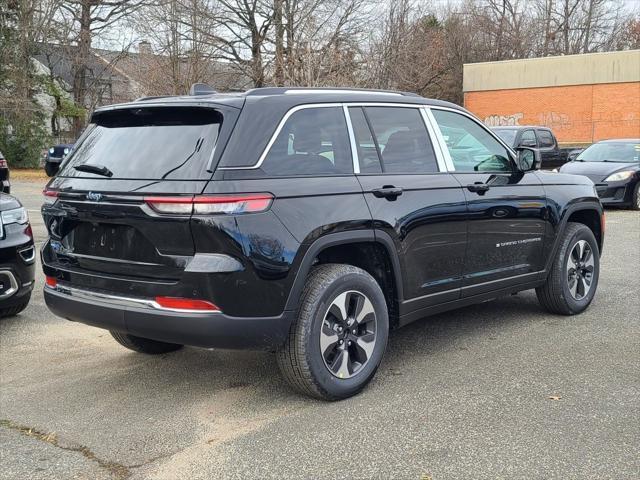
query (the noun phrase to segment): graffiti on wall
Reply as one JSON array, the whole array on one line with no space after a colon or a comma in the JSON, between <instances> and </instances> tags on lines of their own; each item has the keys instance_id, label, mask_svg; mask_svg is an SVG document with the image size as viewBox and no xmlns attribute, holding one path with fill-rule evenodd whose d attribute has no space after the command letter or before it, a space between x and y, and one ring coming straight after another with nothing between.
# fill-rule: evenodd
<instances>
[{"instance_id":1,"label":"graffiti on wall","mask_svg":"<svg viewBox=\"0 0 640 480\"><path fill-rule=\"evenodd\" d=\"M553 129L558 129L556 130L571 128L571 122L568 114L556 112L544 112L539 114L538 119L538 123Z\"/></svg>"},{"instance_id":2,"label":"graffiti on wall","mask_svg":"<svg viewBox=\"0 0 640 480\"><path fill-rule=\"evenodd\" d=\"M496 114L485 117L484 120L485 125L492 127L493 126L516 126L520 125L519 121L523 118L524 114L520 112L508 115L498 115Z\"/></svg>"}]
</instances>

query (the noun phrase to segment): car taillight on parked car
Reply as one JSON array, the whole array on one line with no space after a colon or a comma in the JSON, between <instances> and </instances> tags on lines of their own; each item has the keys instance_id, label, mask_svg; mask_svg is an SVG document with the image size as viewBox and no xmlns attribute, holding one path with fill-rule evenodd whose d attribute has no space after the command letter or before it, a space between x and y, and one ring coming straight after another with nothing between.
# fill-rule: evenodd
<instances>
[{"instance_id":1,"label":"car taillight on parked car","mask_svg":"<svg viewBox=\"0 0 640 480\"><path fill-rule=\"evenodd\" d=\"M44 189L46 190L43 190L44 199L44 203L48 205L50 205L54 204L57 200L59 192L57 191L50 190Z\"/></svg>"},{"instance_id":2,"label":"car taillight on parked car","mask_svg":"<svg viewBox=\"0 0 640 480\"><path fill-rule=\"evenodd\" d=\"M273 195L266 193L259 194L233 195L201 196L177 197L145 197L143 201L156 212L163 214L190 214L199 215L256 213L268 210L273 200Z\"/></svg>"}]
</instances>

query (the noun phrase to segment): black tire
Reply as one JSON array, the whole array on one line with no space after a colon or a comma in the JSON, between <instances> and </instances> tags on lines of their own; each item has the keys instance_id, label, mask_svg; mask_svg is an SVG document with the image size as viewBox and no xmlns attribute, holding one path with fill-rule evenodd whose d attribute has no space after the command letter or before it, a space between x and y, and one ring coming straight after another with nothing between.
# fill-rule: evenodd
<instances>
[{"instance_id":1,"label":"black tire","mask_svg":"<svg viewBox=\"0 0 640 480\"><path fill-rule=\"evenodd\" d=\"M632 197L632 202L630 208L633 210L640 210L640 182L639 180L636 184Z\"/></svg>"},{"instance_id":2,"label":"black tire","mask_svg":"<svg viewBox=\"0 0 640 480\"><path fill-rule=\"evenodd\" d=\"M138 353L150 354L154 355L172 352L178 350L184 345L162 342L114 331L110 331L111 334L116 341L123 346Z\"/></svg>"},{"instance_id":3,"label":"black tire","mask_svg":"<svg viewBox=\"0 0 640 480\"><path fill-rule=\"evenodd\" d=\"M48 177L52 177L56 175L58 168L54 167L51 163L47 162L45 162L44 169Z\"/></svg>"},{"instance_id":4,"label":"black tire","mask_svg":"<svg viewBox=\"0 0 640 480\"><path fill-rule=\"evenodd\" d=\"M359 268L350 265L334 264L324 264L314 269L307 279L301 298L297 317L291 326L287 340L277 353L278 364L284 377L293 388L300 392L313 397L326 400L340 400L357 394L370 382L382 360L388 339L389 323L386 301L380 286L371 275ZM340 298L344 298L345 311L348 317L344 324L349 325L344 332L337 322L333 323L333 330L329 326L332 310ZM330 370L329 361L334 352L336 363L345 354L348 359L348 378L344 378L341 367L337 373ZM328 331L332 336L341 337L340 346L335 342L322 353L321 338ZM365 336L372 341L365 343L369 352L359 347ZM373 316L364 312L365 304L369 312L373 311ZM334 332L335 328L340 328L340 333Z\"/></svg>"},{"instance_id":5,"label":"black tire","mask_svg":"<svg viewBox=\"0 0 640 480\"><path fill-rule=\"evenodd\" d=\"M27 307L30 300L31 294L29 293L26 297L22 303L9 307L0 310L0 318L11 317L16 315L23 311Z\"/></svg>"},{"instance_id":6,"label":"black tire","mask_svg":"<svg viewBox=\"0 0 640 480\"><path fill-rule=\"evenodd\" d=\"M551 270L544 285L536 289L536 294L541 305L549 312L566 315L572 315L580 313L589 306L597 290L599 275L599 248L593 232L584 224L571 222L567 224L554 259ZM593 257L593 267L588 291L580 298L575 298L570 289L570 274L568 270L568 263L576 245L583 240L590 246Z\"/></svg>"}]
</instances>

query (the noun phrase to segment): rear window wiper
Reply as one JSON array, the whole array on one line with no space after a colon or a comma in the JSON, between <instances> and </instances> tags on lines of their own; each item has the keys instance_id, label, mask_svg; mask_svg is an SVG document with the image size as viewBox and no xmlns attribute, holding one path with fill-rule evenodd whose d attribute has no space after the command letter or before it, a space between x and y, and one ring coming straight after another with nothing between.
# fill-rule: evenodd
<instances>
[{"instance_id":1,"label":"rear window wiper","mask_svg":"<svg viewBox=\"0 0 640 480\"><path fill-rule=\"evenodd\" d=\"M107 177L113 177L113 172L105 166L92 165L88 164L82 164L73 167L75 170L89 173L93 173Z\"/></svg>"}]
</instances>

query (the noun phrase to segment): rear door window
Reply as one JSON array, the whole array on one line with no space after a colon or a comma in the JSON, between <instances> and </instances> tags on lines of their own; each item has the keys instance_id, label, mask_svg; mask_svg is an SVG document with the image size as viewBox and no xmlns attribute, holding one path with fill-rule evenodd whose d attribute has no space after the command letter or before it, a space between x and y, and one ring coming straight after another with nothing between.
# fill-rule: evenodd
<instances>
[{"instance_id":1,"label":"rear door window","mask_svg":"<svg viewBox=\"0 0 640 480\"><path fill-rule=\"evenodd\" d=\"M526 130L522 132L520 143L521 146L534 147L537 145L535 133L533 130Z\"/></svg>"},{"instance_id":2,"label":"rear door window","mask_svg":"<svg viewBox=\"0 0 640 480\"><path fill-rule=\"evenodd\" d=\"M382 158L383 172L392 174L419 173L426 173L439 172L433 147L419 109L415 108L391 107L365 107L365 113L373 131L375 141Z\"/></svg>"},{"instance_id":3,"label":"rear door window","mask_svg":"<svg viewBox=\"0 0 640 480\"><path fill-rule=\"evenodd\" d=\"M552 135L549 131L543 130L538 130L537 132L540 143L540 147L545 148L554 147L555 145L555 141Z\"/></svg>"},{"instance_id":4,"label":"rear door window","mask_svg":"<svg viewBox=\"0 0 640 480\"><path fill-rule=\"evenodd\" d=\"M342 108L338 107L312 107L295 111L286 121L264 159L262 170L269 175L274 176L327 175L342 175L354 172L346 122Z\"/></svg>"},{"instance_id":5,"label":"rear door window","mask_svg":"<svg viewBox=\"0 0 640 480\"><path fill-rule=\"evenodd\" d=\"M222 112L209 108L185 107L141 108L105 111L95 114L80 143L75 146L60 172L59 176L125 179L182 180L210 178L211 174L207 173L223 120ZM87 166L101 168L107 173L102 175L85 170Z\"/></svg>"}]
</instances>

